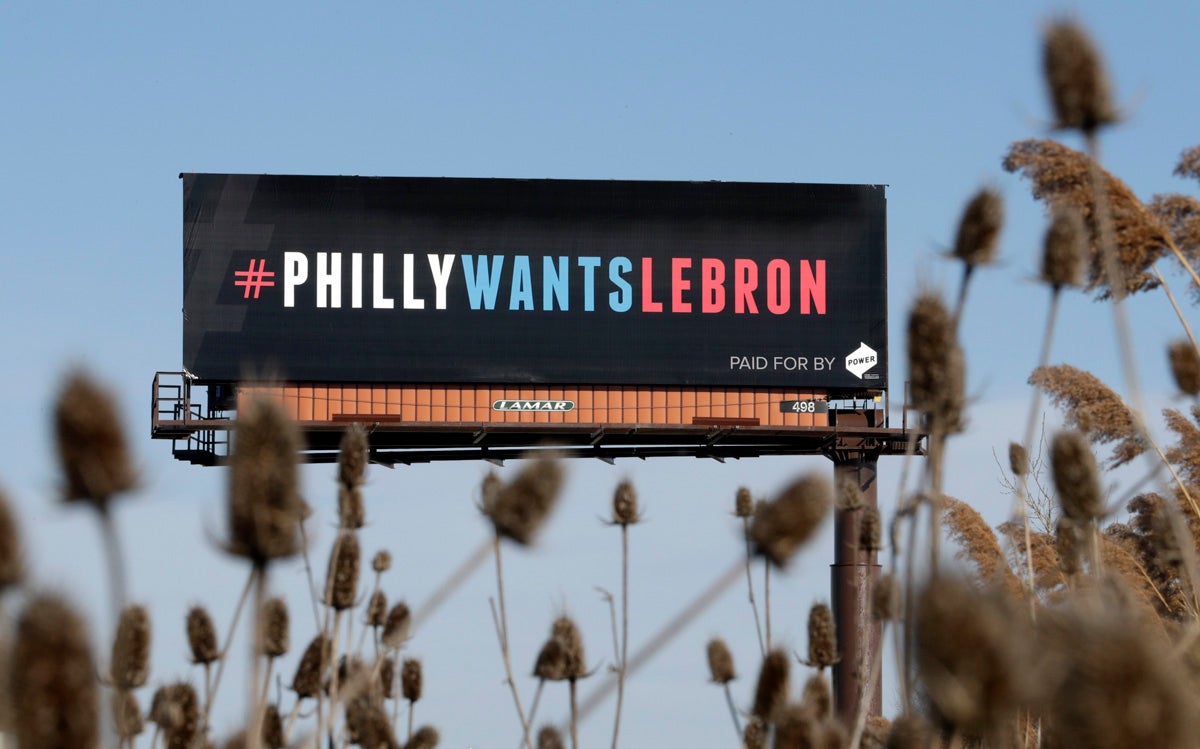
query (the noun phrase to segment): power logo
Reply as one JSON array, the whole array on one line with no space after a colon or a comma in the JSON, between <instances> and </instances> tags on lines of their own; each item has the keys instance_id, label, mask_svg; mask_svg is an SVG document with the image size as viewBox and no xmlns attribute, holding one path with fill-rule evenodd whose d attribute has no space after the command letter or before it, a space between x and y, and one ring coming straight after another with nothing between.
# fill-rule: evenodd
<instances>
[{"instance_id":1,"label":"power logo","mask_svg":"<svg viewBox=\"0 0 1200 749\"><path fill-rule=\"evenodd\" d=\"M846 369L860 379L864 379L864 374L875 366L878 361L877 352L864 343L860 342L860 347L846 357L845 362Z\"/></svg>"}]
</instances>

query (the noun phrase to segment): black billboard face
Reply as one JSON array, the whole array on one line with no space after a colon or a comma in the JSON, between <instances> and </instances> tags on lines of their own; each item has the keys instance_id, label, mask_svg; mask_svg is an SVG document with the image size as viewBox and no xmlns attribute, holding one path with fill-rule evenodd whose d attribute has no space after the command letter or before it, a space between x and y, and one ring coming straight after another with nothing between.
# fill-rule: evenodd
<instances>
[{"instance_id":1,"label":"black billboard face","mask_svg":"<svg viewBox=\"0 0 1200 749\"><path fill-rule=\"evenodd\" d=\"M184 174L184 367L203 380L237 380L266 373L292 381L770 386L881 389L886 387L886 203L882 186L726 183L271 176Z\"/></svg>"}]
</instances>

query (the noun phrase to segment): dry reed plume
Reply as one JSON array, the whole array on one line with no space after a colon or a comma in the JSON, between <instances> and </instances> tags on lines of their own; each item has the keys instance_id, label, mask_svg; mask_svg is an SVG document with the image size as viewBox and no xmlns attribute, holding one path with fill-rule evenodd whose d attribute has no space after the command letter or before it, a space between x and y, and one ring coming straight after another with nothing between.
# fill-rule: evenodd
<instances>
[{"instance_id":1,"label":"dry reed plume","mask_svg":"<svg viewBox=\"0 0 1200 749\"><path fill-rule=\"evenodd\" d=\"M1102 299L1112 294L1099 249L1096 209L1090 177L1091 161L1087 155L1051 140L1028 139L1013 144L1003 162L1004 168L1011 172L1019 171L1033 183L1033 197L1046 201L1052 208L1072 208L1078 211L1088 229L1089 246L1086 288L1097 292ZM1159 282L1148 270L1167 248L1170 233L1156 215L1139 200L1125 183L1104 171L1103 175L1123 280L1119 287L1125 294L1158 287Z\"/></svg>"},{"instance_id":2,"label":"dry reed plume","mask_svg":"<svg viewBox=\"0 0 1200 749\"><path fill-rule=\"evenodd\" d=\"M1029 382L1047 393L1052 403L1063 409L1068 424L1079 429L1095 444L1113 444L1112 454L1106 464L1112 469L1135 459L1148 448L1140 434L1131 410L1119 396L1088 371L1065 365L1039 367L1030 375Z\"/></svg>"}]
</instances>

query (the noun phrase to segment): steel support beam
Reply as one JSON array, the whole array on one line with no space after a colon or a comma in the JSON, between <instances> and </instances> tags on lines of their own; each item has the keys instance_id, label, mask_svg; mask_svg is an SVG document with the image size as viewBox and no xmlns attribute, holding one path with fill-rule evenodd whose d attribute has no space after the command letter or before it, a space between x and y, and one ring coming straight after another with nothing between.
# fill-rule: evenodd
<instances>
[{"instance_id":1,"label":"steel support beam","mask_svg":"<svg viewBox=\"0 0 1200 749\"><path fill-rule=\"evenodd\" d=\"M865 507L877 507L877 455L864 452L841 453L834 464L835 479L853 481L862 489L863 509L853 510L839 509L835 510L835 552L831 572L832 605L840 657L840 662L833 667L833 692L836 712L847 726L851 725L863 699L868 700L868 717L882 714L882 679L877 678L868 695L870 669L874 667L881 644L881 626L872 619L872 596L880 572L875 553L864 550L860 542L860 523Z\"/></svg>"}]
</instances>

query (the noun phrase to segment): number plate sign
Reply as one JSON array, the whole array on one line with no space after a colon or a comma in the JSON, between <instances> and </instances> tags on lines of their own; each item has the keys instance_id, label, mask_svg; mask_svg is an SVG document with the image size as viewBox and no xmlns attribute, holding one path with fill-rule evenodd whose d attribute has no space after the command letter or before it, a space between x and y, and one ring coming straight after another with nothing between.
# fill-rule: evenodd
<instances>
[{"instance_id":1,"label":"number plate sign","mask_svg":"<svg viewBox=\"0 0 1200 749\"><path fill-rule=\"evenodd\" d=\"M805 400L786 400L780 402L780 412L785 413L810 414L822 414L828 412L828 402L809 399Z\"/></svg>"}]
</instances>

